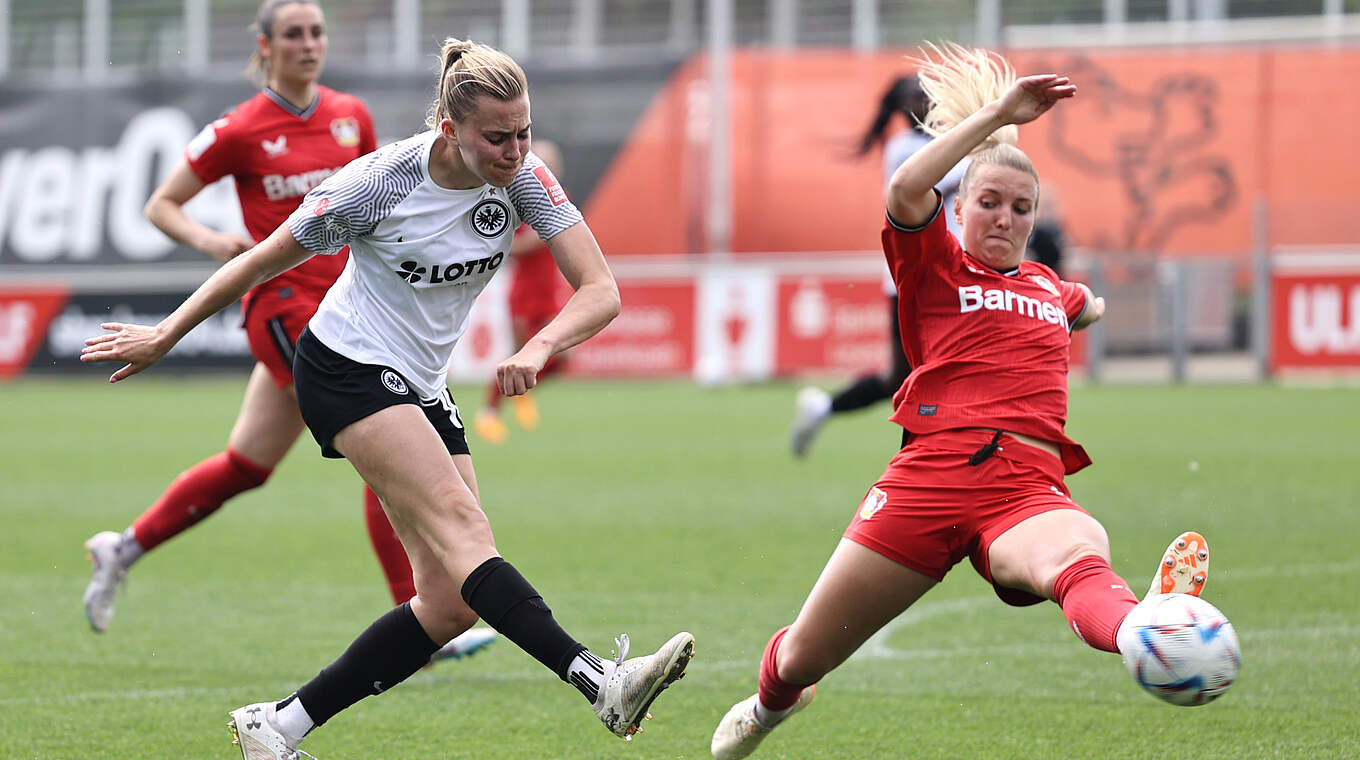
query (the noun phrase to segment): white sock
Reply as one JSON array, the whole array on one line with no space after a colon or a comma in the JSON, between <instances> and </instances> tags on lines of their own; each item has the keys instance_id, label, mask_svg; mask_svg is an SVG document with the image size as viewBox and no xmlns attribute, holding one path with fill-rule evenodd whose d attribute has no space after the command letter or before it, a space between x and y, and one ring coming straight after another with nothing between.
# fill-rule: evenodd
<instances>
[{"instance_id":1,"label":"white sock","mask_svg":"<svg viewBox=\"0 0 1360 760\"><path fill-rule=\"evenodd\" d=\"M122 538L115 550L115 555L118 561L124 569L128 568L145 554L145 550L136 539L134 528L129 527L121 534Z\"/></svg>"},{"instance_id":2,"label":"white sock","mask_svg":"<svg viewBox=\"0 0 1360 760\"><path fill-rule=\"evenodd\" d=\"M604 665L600 658L587 650L583 650L575 656L568 669L568 681L573 685L593 704L597 700L599 690L604 680Z\"/></svg>"},{"instance_id":3,"label":"white sock","mask_svg":"<svg viewBox=\"0 0 1360 760\"><path fill-rule=\"evenodd\" d=\"M312 719L295 693L284 700L280 702L276 709L273 719L274 728L281 733L295 746L315 725Z\"/></svg>"},{"instance_id":4,"label":"white sock","mask_svg":"<svg viewBox=\"0 0 1360 760\"><path fill-rule=\"evenodd\" d=\"M766 728L773 728L796 708L793 706L780 710L771 709L763 705L757 697L754 711L757 722Z\"/></svg>"}]
</instances>

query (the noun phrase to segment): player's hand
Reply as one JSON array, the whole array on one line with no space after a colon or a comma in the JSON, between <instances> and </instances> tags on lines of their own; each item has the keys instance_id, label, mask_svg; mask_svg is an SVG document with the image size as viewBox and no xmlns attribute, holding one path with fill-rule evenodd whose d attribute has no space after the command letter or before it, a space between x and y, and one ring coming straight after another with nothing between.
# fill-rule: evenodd
<instances>
[{"instance_id":1,"label":"player's hand","mask_svg":"<svg viewBox=\"0 0 1360 760\"><path fill-rule=\"evenodd\" d=\"M254 243L248 239L238 235L213 231L203 239L196 247L218 263L224 263L254 246Z\"/></svg>"},{"instance_id":2,"label":"player's hand","mask_svg":"<svg viewBox=\"0 0 1360 760\"><path fill-rule=\"evenodd\" d=\"M1078 283L1079 287L1083 290L1087 300L1088 307L1073 326L1074 330L1085 329L1101 319L1105 313L1106 303L1104 297L1096 297L1087 285Z\"/></svg>"},{"instance_id":3,"label":"player's hand","mask_svg":"<svg viewBox=\"0 0 1360 760\"><path fill-rule=\"evenodd\" d=\"M546 351L531 341L512 356L498 365L496 372L497 384L501 393L506 396L522 395L536 386L537 376L551 355Z\"/></svg>"},{"instance_id":4,"label":"player's hand","mask_svg":"<svg viewBox=\"0 0 1360 760\"><path fill-rule=\"evenodd\" d=\"M1002 117L1009 124L1024 124L1036 119L1051 108L1060 100L1075 96L1076 88L1067 77L1054 74L1042 74L1019 78L1011 88L996 103Z\"/></svg>"},{"instance_id":5,"label":"player's hand","mask_svg":"<svg viewBox=\"0 0 1360 760\"><path fill-rule=\"evenodd\" d=\"M168 344L158 327L119 323L103 323L100 327L111 332L88 338L80 356L81 362L126 362L125 366L114 372L108 381L114 383L147 369L167 353L173 344Z\"/></svg>"}]
</instances>

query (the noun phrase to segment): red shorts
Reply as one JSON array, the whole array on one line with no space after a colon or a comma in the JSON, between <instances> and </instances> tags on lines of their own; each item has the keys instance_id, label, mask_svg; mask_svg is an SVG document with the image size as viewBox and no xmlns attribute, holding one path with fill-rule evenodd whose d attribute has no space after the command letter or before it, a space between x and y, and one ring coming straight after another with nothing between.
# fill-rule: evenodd
<instances>
[{"instance_id":1,"label":"red shorts","mask_svg":"<svg viewBox=\"0 0 1360 760\"><path fill-rule=\"evenodd\" d=\"M995 430L966 429L915 436L891 461L879 481L870 489L843 536L938 581L965 556L970 557L977 572L990 582L1001 600L1016 606L1040 603L1044 599L1019 590L994 585L987 555L992 541L1020 522L1039 513L1063 509L1085 511L1071 499L1063 481L1063 463L1055 456L1003 434L998 450L975 467L969 464L969 458L992 440Z\"/></svg>"},{"instance_id":2,"label":"red shorts","mask_svg":"<svg viewBox=\"0 0 1360 760\"><path fill-rule=\"evenodd\" d=\"M252 355L268 369L275 384L282 389L293 384L293 361L298 337L318 308L325 291L315 292L299 288L292 284L272 286L268 283L253 291L246 306L243 321Z\"/></svg>"}]
</instances>

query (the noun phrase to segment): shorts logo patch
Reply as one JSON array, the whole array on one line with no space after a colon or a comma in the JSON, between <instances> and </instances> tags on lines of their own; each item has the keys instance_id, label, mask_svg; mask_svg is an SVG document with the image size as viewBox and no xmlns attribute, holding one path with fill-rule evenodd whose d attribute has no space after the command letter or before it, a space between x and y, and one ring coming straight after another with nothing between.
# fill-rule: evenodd
<instances>
[{"instance_id":1,"label":"shorts logo patch","mask_svg":"<svg viewBox=\"0 0 1360 760\"><path fill-rule=\"evenodd\" d=\"M391 370L384 370L381 374L381 380L384 386L390 391L396 394L403 395L407 394L409 390L405 382L401 377Z\"/></svg>"},{"instance_id":2,"label":"shorts logo patch","mask_svg":"<svg viewBox=\"0 0 1360 760\"><path fill-rule=\"evenodd\" d=\"M495 198L488 198L479 202L471 211L471 223L474 230L480 235L487 238L497 237L504 233L509 227L510 215L509 210L505 203Z\"/></svg>"},{"instance_id":3,"label":"shorts logo patch","mask_svg":"<svg viewBox=\"0 0 1360 760\"><path fill-rule=\"evenodd\" d=\"M922 404L918 406L918 416L934 416L938 410L938 406L933 404L928 405L926 404Z\"/></svg>"},{"instance_id":4,"label":"shorts logo patch","mask_svg":"<svg viewBox=\"0 0 1360 760\"><path fill-rule=\"evenodd\" d=\"M877 487L873 487L866 496L860 507L859 514L861 518L866 520L871 518L885 505L887 498L886 492Z\"/></svg>"}]
</instances>

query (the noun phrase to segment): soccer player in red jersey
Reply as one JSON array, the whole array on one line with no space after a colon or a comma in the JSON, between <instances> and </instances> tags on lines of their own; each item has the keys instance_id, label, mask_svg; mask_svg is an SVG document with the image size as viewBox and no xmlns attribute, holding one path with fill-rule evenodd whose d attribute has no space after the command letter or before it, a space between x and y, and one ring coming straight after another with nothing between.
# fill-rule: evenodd
<instances>
[{"instance_id":1,"label":"soccer player in red jersey","mask_svg":"<svg viewBox=\"0 0 1360 760\"><path fill-rule=\"evenodd\" d=\"M1062 281L1051 269L1023 258L1041 198L1038 176L1028 158L1015 145L1019 125L1032 121L1077 91L1067 78L1052 73L1019 78L999 56L950 45L919 62L921 79L933 103L926 125L937 137L900 165L888 186L882 245L899 294L900 339L913 371L894 398L894 420L905 428L904 445L864 498L795 621L772 636L760 663L757 693L733 706L717 727L710 748L718 760L746 757L778 723L812 701L816 683L937 583L966 556L1004 602L1019 606L1054 600L1083 642L1114 653L1119 625L1140 600L1111 568L1108 537L1099 522L1073 501L1062 479L1091 462L1082 448L1065 434L1070 332L1098 321L1106 305L1084 285ZM1149 593L1176 591L1198 594L1206 581L1208 550L1198 533L1184 533L1169 546ZM970 154L972 158L953 209L944 209L936 186L949 170ZM962 225L961 241L946 229L944 214L952 212Z\"/></svg>"},{"instance_id":2,"label":"soccer player in red jersey","mask_svg":"<svg viewBox=\"0 0 1360 760\"><path fill-rule=\"evenodd\" d=\"M510 252L514 262L508 302L515 349L521 348L556 316L561 306L564 280L548 247L527 224L517 231ZM504 443L510 432L501 417L501 403L503 396L496 381L492 380L488 386L484 405L475 418L475 429L482 438L494 444ZM510 397L517 423L525 430L536 429L540 417L531 390L523 394ZM562 175L562 158L560 149L551 141L534 138L533 150L543 162L554 182ZM538 374L539 381L561 369L565 356L559 355L550 360ZM567 197L557 184L562 200Z\"/></svg>"},{"instance_id":3,"label":"soccer player in red jersey","mask_svg":"<svg viewBox=\"0 0 1360 760\"><path fill-rule=\"evenodd\" d=\"M328 46L323 10L312 0L264 0L256 17L257 45L247 72L264 89L203 129L187 146L184 159L155 191L146 206L147 217L167 235L224 263L267 237L288 217L309 190L356 158L377 148L372 117L361 99L318 84ZM103 531L85 542L95 569L84 598L87 619L95 632L107 630L113 616L115 592L133 561L209 516L232 496L263 485L304 429L293 387L292 365L297 337L345 266L347 255L317 256L248 292L241 303L250 348L257 361L225 450L180 474L160 498L123 532ZM375 494L365 487L365 515L370 537L395 603L402 604L416 593L410 563ZM185 213L182 206L206 186L228 175L234 178L249 239L203 227ZM439 656L462 656L486 644L494 633L477 628Z\"/></svg>"}]
</instances>

